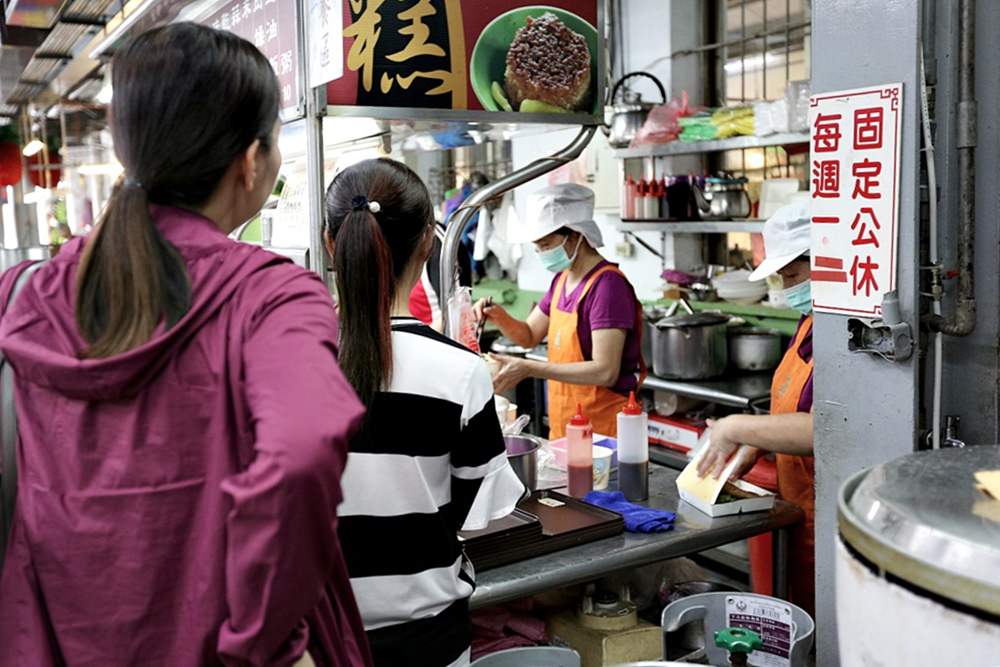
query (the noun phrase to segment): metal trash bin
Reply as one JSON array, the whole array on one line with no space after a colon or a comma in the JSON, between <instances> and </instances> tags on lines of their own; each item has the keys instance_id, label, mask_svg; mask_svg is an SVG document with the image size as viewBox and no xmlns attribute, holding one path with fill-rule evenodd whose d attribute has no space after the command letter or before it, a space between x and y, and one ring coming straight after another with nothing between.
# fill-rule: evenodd
<instances>
[{"instance_id":1,"label":"metal trash bin","mask_svg":"<svg viewBox=\"0 0 1000 667\"><path fill-rule=\"evenodd\" d=\"M771 631L780 631L782 625L787 626L789 650L789 667L805 667L814 641L815 623L809 614L795 605L772 597L747 593L731 593L717 592L690 596L672 603L664 609L661 626L664 634L664 656L669 656L668 633L675 633L688 623L702 623L705 637L712 637L717 632L733 625L727 617L731 599L733 605L755 604L770 607L776 604L788 607L791 613L789 619L768 619ZM722 665L729 663L729 657L726 651L709 642L706 651L709 664ZM762 632L760 628L748 627L758 632L767 641L768 632ZM753 609L749 608L745 612L751 616Z\"/></svg>"},{"instance_id":2,"label":"metal trash bin","mask_svg":"<svg viewBox=\"0 0 1000 667\"><path fill-rule=\"evenodd\" d=\"M483 657L473 662L471 667L581 667L581 659L578 653L572 649L555 647L527 647L500 651Z\"/></svg>"}]
</instances>

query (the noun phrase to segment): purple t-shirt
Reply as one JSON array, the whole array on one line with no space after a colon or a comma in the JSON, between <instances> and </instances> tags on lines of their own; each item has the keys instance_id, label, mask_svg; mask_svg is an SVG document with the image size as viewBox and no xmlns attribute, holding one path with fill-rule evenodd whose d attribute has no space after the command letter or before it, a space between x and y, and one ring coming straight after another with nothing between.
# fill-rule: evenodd
<instances>
[{"instance_id":1,"label":"purple t-shirt","mask_svg":"<svg viewBox=\"0 0 1000 667\"><path fill-rule=\"evenodd\" d=\"M579 308L578 334L585 359L592 360L592 331L606 329L621 329L627 331L619 380L612 389L624 395L638 388L638 377L641 355L641 328L636 328L638 303L633 288L625 277L615 272L606 272L600 276L584 298ZM611 264L605 260L594 267L572 292L563 295L558 304L559 311L571 312L576 306L585 285L594 273ZM550 316L552 303L559 278L558 274L538 306L546 316Z\"/></svg>"}]
</instances>

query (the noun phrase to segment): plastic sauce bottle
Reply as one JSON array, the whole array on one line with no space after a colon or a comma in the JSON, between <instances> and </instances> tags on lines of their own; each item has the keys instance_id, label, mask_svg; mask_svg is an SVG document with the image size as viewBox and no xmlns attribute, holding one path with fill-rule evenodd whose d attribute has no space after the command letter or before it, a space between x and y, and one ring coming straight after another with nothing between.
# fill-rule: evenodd
<instances>
[{"instance_id":1,"label":"plastic sauce bottle","mask_svg":"<svg viewBox=\"0 0 1000 667\"><path fill-rule=\"evenodd\" d=\"M635 399L635 393L631 391L628 402L617 416L617 443L619 488L630 502L648 499L648 466L649 458L648 435L648 418Z\"/></svg>"},{"instance_id":2,"label":"plastic sauce bottle","mask_svg":"<svg viewBox=\"0 0 1000 667\"><path fill-rule=\"evenodd\" d=\"M591 491L593 486L593 427L589 419L583 414L582 406L578 404L578 412L566 426L568 486L569 496L581 498Z\"/></svg>"},{"instance_id":3,"label":"plastic sauce bottle","mask_svg":"<svg viewBox=\"0 0 1000 667\"><path fill-rule=\"evenodd\" d=\"M632 177L628 175L623 190L623 207L622 217L625 219L634 219L636 216L635 210L636 184Z\"/></svg>"}]
</instances>

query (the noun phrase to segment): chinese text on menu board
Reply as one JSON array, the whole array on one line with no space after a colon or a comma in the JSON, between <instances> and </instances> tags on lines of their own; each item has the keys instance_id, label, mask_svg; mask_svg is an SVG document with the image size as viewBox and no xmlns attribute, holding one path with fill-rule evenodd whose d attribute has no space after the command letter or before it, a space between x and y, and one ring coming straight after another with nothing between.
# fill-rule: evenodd
<instances>
[{"instance_id":1,"label":"chinese text on menu board","mask_svg":"<svg viewBox=\"0 0 1000 667\"><path fill-rule=\"evenodd\" d=\"M896 252L898 233L898 183L902 84L889 84L874 88L817 95L811 99L810 117L811 137L810 175L812 238L812 272L814 307L822 312L875 317L880 314L883 294L896 288Z\"/></svg>"},{"instance_id":2,"label":"chinese text on menu board","mask_svg":"<svg viewBox=\"0 0 1000 667\"><path fill-rule=\"evenodd\" d=\"M254 43L269 60L279 80L283 109L295 107L299 101L298 58L296 16L296 0L233 0L211 15L204 22L217 29L230 31Z\"/></svg>"}]
</instances>

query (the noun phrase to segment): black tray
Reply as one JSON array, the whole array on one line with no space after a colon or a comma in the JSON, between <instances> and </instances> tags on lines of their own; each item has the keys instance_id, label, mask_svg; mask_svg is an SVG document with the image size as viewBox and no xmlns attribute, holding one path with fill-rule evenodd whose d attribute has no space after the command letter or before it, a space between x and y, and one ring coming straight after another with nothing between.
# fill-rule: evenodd
<instances>
[{"instance_id":1,"label":"black tray","mask_svg":"<svg viewBox=\"0 0 1000 667\"><path fill-rule=\"evenodd\" d=\"M525 514L540 521L541 532L531 536L523 527L518 535L507 534L506 539L494 539L504 533L505 529L494 530L492 524L484 531L478 531L474 534L464 534L466 552L477 570L483 571L620 534L624 531L624 521L620 515L554 491L539 491L520 503L515 513ZM509 516L494 523L508 522Z\"/></svg>"}]
</instances>

